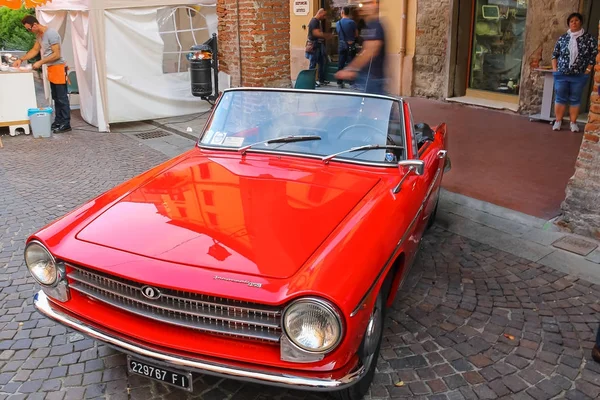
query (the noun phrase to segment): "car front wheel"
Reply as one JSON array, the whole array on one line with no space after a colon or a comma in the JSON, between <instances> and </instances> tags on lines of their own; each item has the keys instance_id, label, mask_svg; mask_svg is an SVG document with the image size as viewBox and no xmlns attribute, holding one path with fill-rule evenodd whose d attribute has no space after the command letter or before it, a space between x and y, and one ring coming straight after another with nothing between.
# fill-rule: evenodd
<instances>
[{"instance_id":1,"label":"car front wheel","mask_svg":"<svg viewBox=\"0 0 600 400\"><path fill-rule=\"evenodd\" d=\"M334 397L340 400L360 400L366 395L373 380L379 355L383 335L385 312L385 300L389 285L384 285L377 298L369 320L368 326L359 351L359 356L367 371L366 375L354 385L346 389L334 393Z\"/></svg>"}]
</instances>

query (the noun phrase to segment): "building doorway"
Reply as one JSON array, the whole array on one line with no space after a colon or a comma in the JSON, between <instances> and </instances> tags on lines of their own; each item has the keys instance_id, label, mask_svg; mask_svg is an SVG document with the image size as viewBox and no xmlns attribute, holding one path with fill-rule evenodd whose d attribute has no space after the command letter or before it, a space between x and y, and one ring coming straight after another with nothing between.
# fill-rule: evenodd
<instances>
[{"instance_id":1,"label":"building doorway","mask_svg":"<svg viewBox=\"0 0 600 400\"><path fill-rule=\"evenodd\" d=\"M351 15L359 28L360 32L361 25L356 8L356 5L348 4L348 0L320 0L320 7L325 9L327 17L322 25L323 32L329 32L333 34L332 38L326 41L326 46L327 66L326 70L327 76L327 80L332 82L335 80L333 75L337 72L338 66L339 55L338 48L339 39L336 29L336 24L341 18L342 8L346 6L351 7Z\"/></svg>"},{"instance_id":2,"label":"building doorway","mask_svg":"<svg viewBox=\"0 0 600 400\"><path fill-rule=\"evenodd\" d=\"M341 8L345 5L342 1L330 0L321 0L321 7L326 10L326 15L324 31L332 33L334 38L327 40L326 45L326 54L327 54L329 63L337 65L338 55L338 36L335 28L336 24L341 18Z\"/></svg>"},{"instance_id":3,"label":"building doorway","mask_svg":"<svg viewBox=\"0 0 600 400\"><path fill-rule=\"evenodd\" d=\"M468 76L468 89L497 93L516 96L518 101L524 45L525 22L527 10L527 0L475 0L475 5L473 11L473 20L471 42L471 58Z\"/></svg>"},{"instance_id":4,"label":"building doorway","mask_svg":"<svg viewBox=\"0 0 600 400\"><path fill-rule=\"evenodd\" d=\"M453 36L455 41L450 79L449 97L462 98L469 102L473 99L479 99L481 105L495 102L511 106L506 108L518 108L525 39L525 30L528 0L459 0L453 16L455 30Z\"/></svg>"}]
</instances>

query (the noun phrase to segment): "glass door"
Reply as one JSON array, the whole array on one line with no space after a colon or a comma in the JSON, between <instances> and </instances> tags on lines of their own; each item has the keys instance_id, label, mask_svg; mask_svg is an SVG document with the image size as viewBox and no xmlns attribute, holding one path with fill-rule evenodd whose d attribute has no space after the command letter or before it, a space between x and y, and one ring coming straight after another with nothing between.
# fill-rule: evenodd
<instances>
[{"instance_id":1,"label":"glass door","mask_svg":"<svg viewBox=\"0 0 600 400\"><path fill-rule=\"evenodd\" d=\"M336 24L341 18L342 8L346 6L350 7L351 16L357 23L360 33L360 24L358 19L357 6L349 3L348 0L321 0L321 7L326 10L326 18L323 24L324 32L330 32L334 36L326 41L327 71L328 80L333 82L334 80L333 76L337 71L339 55L338 47L339 43L339 38L336 29Z\"/></svg>"},{"instance_id":2,"label":"glass door","mask_svg":"<svg viewBox=\"0 0 600 400\"><path fill-rule=\"evenodd\" d=\"M326 11L327 14L325 22L325 31L333 34L333 37L326 42L326 53L328 57L328 62L337 65L338 59L338 35L336 31L336 24L341 18L342 7L346 5L346 1L338 0L322 0L322 6Z\"/></svg>"},{"instance_id":3,"label":"glass door","mask_svg":"<svg viewBox=\"0 0 600 400\"><path fill-rule=\"evenodd\" d=\"M528 0L474 0L470 67L468 75L468 88L473 89L510 95L518 95L520 86L522 61L524 52L525 29Z\"/></svg>"}]
</instances>

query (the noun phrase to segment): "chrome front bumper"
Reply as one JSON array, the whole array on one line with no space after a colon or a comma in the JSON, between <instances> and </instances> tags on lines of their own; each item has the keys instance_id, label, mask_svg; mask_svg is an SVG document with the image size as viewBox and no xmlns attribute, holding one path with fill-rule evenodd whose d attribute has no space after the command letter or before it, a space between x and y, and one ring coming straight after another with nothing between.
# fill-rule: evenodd
<instances>
[{"instance_id":1,"label":"chrome front bumper","mask_svg":"<svg viewBox=\"0 0 600 400\"><path fill-rule=\"evenodd\" d=\"M340 379L333 380L329 379L309 378L282 373L281 374L255 369L248 369L205 361L186 358L167 354L124 341L101 331L71 316L52 308L46 295L41 289L34 297L34 304L38 311L47 317L92 338L107 344L122 352L160 365L178 368L202 374L208 374L216 376L293 389L301 389L315 391L333 391L340 390L355 384L367 373L362 365Z\"/></svg>"}]
</instances>

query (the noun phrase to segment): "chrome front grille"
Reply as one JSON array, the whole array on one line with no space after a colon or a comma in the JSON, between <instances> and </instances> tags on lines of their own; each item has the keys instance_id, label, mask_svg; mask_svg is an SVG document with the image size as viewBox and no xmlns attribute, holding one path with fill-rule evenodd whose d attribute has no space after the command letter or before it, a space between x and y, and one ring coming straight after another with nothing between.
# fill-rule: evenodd
<instances>
[{"instance_id":1,"label":"chrome front grille","mask_svg":"<svg viewBox=\"0 0 600 400\"><path fill-rule=\"evenodd\" d=\"M145 297L142 293L143 284L90 270L68 264L73 270L68 273L70 288L97 300L131 313L165 323L202 331L270 342L278 342L281 335L281 309L239 301L168 289L152 286L160 291L160 297L152 300Z\"/></svg>"}]
</instances>

